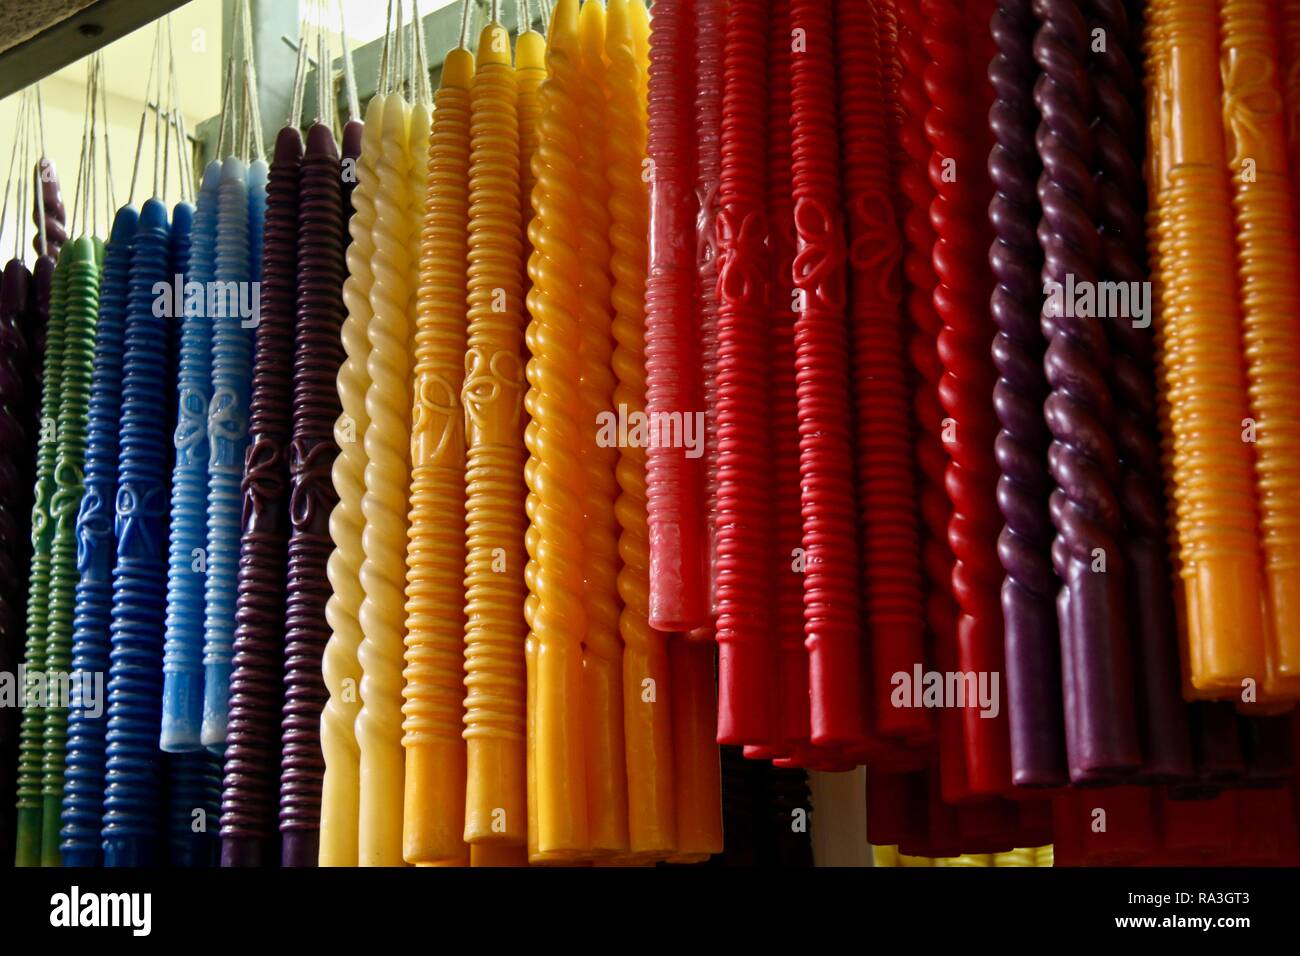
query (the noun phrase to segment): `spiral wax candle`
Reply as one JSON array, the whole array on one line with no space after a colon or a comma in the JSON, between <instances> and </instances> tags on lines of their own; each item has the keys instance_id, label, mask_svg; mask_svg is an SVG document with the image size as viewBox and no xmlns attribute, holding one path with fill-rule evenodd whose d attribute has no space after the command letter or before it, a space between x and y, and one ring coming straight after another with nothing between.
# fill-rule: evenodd
<instances>
[{"instance_id":1,"label":"spiral wax candle","mask_svg":"<svg viewBox=\"0 0 1300 956\"><path fill-rule=\"evenodd\" d=\"M326 565L331 594L325 608L331 635L322 656L322 671L329 695L321 717L321 745L325 761L320 820L320 866L353 866L357 864L359 764L355 719L360 706L358 687L361 673L356 654L363 635L358 615L365 594L358 575L364 558L362 539L365 520L361 507L367 458L363 440L370 421L364 398L370 383L367 361L370 348L366 330L374 315L369 298L375 279L369 262L375 250L376 201L379 187L378 162L387 97L378 94L368 103L360 155L356 166L357 184L350 198L355 210L348 227L353 240L346 251L347 278L342 288L347 315L340 332L346 358L337 376L342 411L335 426L335 440L340 450L331 474L338 501L330 515L329 529L335 548Z\"/></svg>"}]
</instances>

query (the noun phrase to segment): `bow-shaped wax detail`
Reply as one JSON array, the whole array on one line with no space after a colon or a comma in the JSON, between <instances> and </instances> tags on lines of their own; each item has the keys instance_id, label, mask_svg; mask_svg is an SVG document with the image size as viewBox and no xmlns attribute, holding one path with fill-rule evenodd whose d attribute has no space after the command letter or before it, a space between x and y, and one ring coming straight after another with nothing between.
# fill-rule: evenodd
<instances>
[{"instance_id":1,"label":"bow-shaped wax detail","mask_svg":"<svg viewBox=\"0 0 1300 956\"><path fill-rule=\"evenodd\" d=\"M245 530L251 530L258 517L265 513L267 503L283 499L285 491L284 462L284 452L278 442L267 436L258 436L249 447L246 453L244 475L241 485L243 497L242 523Z\"/></svg>"},{"instance_id":2,"label":"bow-shaped wax detail","mask_svg":"<svg viewBox=\"0 0 1300 956\"><path fill-rule=\"evenodd\" d=\"M248 427L247 414L242 398L237 391L228 387L222 387L213 393L208 421L211 462L214 467L238 470L242 467L239 451L239 447L247 436Z\"/></svg>"},{"instance_id":3,"label":"bow-shaped wax detail","mask_svg":"<svg viewBox=\"0 0 1300 956\"><path fill-rule=\"evenodd\" d=\"M859 195L850 206L850 215L857 226L858 235L849 251L849 261L854 269L860 271L874 271L880 278L879 295L895 302L901 293L901 279L898 268L902 255L902 247L897 228L891 199L886 192L875 190Z\"/></svg>"},{"instance_id":4,"label":"bow-shaped wax detail","mask_svg":"<svg viewBox=\"0 0 1300 956\"><path fill-rule=\"evenodd\" d=\"M296 439L290 446L290 466L293 485L290 498L290 516L294 527L299 530L311 530L318 520L326 522L338 499L332 483L330 469L338 449L331 442L319 441L310 450L304 451L304 443Z\"/></svg>"},{"instance_id":5,"label":"bow-shaped wax detail","mask_svg":"<svg viewBox=\"0 0 1300 956\"><path fill-rule=\"evenodd\" d=\"M842 231L838 219L824 204L813 198L804 196L796 201L794 216L800 246L793 263L795 285L805 293L805 309L815 303L824 309L834 311L842 310L845 302L845 292L841 274L846 256L842 240Z\"/></svg>"},{"instance_id":6,"label":"bow-shaped wax detail","mask_svg":"<svg viewBox=\"0 0 1300 956\"><path fill-rule=\"evenodd\" d=\"M767 230L765 213L759 210L751 210L737 223L735 209L724 207L719 210L716 221L719 254L718 263L718 294L721 301L739 306L763 304L751 300L765 293L766 284L761 265Z\"/></svg>"},{"instance_id":7,"label":"bow-shaped wax detail","mask_svg":"<svg viewBox=\"0 0 1300 956\"><path fill-rule=\"evenodd\" d=\"M525 377L524 365L518 353L506 350L498 350L488 359L481 348L470 348L466 355L466 376L462 396L468 421L477 429L484 429L487 423L487 409L497 400L508 400L512 397L504 395L507 390L513 391L512 423L520 421Z\"/></svg>"},{"instance_id":8,"label":"bow-shaped wax detail","mask_svg":"<svg viewBox=\"0 0 1300 956\"><path fill-rule=\"evenodd\" d=\"M103 555L102 546L110 542L114 527L106 488L102 487L100 482L87 482L76 522L77 550L77 569L83 578L98 572L100 563L97 559Z\"/></svg>"},{"instance_id":9,"label":"bow-shaped wax detail","mask_svg":"<svg viewBox=\"0 0 1300 956\"><path fill-rule=\"evenodd\" d=\"M182 386L179 396L179 408L178 421L174 437L174 444L179 456L183 456L185 461L191 463L206 463L210 449L206 440L207 432L207 418L210 401L205 391L196 387Z\"/></svg>"},{"instance_id":10,"label":"bow-shaped wax detail","mask_svg":"<svg viewBox=\"0 0 1300 956\"><path fill-rule=\"evenodd\" d=\"M417 381L413 423L413 465L417 466L437 463L447 452L454 438L460 437L463 446L463 421L459 414L461 409L459 387L441 374L427 373Z\"/></svg>"},{"instance_id":11,"label":"bow-shaped wax detail","mask_svg":"<svg viewBox=\"0 0 1300 956\"><path fill-rule=\"evenodd\" d=\"M160 553L161 522L164 515L165 488L155 483L150 487L141 487L136 483L127 482L119 487L116 502L116 529L118 537L118 559L128 556L140 558L158 557Z\"/></svg>"},{"instance_id":12,"label":"bow-shaped wax detail","mask_svg":"<svg viewBox=\"0 0 1300 956\"><path fill-rule=\"evenodd\" d=\"M83 470L73 462L61 458L56 466L55 473L56 490L51 499L50 515L56 521L59 533L71 529L71 525L75 520L83 492Z\"/></svg>"}]
</instances>

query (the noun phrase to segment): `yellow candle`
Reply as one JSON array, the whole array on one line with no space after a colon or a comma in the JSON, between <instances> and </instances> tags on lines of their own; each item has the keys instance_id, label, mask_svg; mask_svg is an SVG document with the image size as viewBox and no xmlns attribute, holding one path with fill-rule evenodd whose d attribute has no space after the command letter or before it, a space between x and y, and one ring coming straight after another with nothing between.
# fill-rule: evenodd
<instances>
[{"instance_id":1,"label":"yellow candle","mask_svg":"<svg viewBox=\"0 0 1300 956\"><path fill-rule=\"evenodd\" d=\"M677 853L672 859L677 862L700 862L723 850L720 771L720 757L715 735L717 714L715 650L712 642L693 641L684 635L674 635L669 646L672 686L671 696L674 743L677 838Z\"/></svg>"},{"instance_id":2,"label":"yellow candle","mask_svg":"<svg viewBox=\"0 0 1300 956\"><path fill-rule=\"evenodd\" d=\"M367 108L355 190L352 195L354 214L348 226L352 240L345 254L349 273L342 291L348 315L340 332L346 358L337 378L342 410L334 435L340 450L331 474L339 500L330 518L330 531L335 547L326 569L332 592L325 609L332 634L324 651L322 669L329 697L322 714L321 743L326 767L323 782L319 863L323 866L356 866L357 860L359 777L359 753L354 724L360 705L359 689L361 674L356 651L363 637L358 617L364 596L359 575L364 556L361 543L364 518L361 508L366 462L364 439L370 423L364 401L370 381L367 365L369 343L366 332L372 317L369 295L374 281L369 263L375 247L372 235L376 219L377 163L385 104L384 96L374 96Z\"/></svg>"},{"instance_id":3,"label":"yellow candle","mask_svg":"<svg viewBox=\"0 0 1300 956\"><path fill-rule=\"evenodd\" d=\"M580 16L580 139L583 186L580 192L583 208L579 246L581 267L579 321L581 331L580 430L584 481L583 506L585 601L587 620L583 683L590 841L595 850L613 853L627 851L627 780L624 750L619 575L619 529L614 506L620 490L615 474L620 452L614 442L598 440L598 422L612 414L614 389L610 254L609 188L605 180L606 154L601 144L611 133L605 128L605 9L599 0L583 3Z\"/></svg>"},{"instance_id":4,"label":"yellow candle","mask_svg":"<svg viewBox=\"0 0 1300 956\"><path fill-rule=\"evenodd\" d=\"M532 461L526 476L533 495L530 536L531 634L536 643L532 764L536 814L534 859L586 855L589 847L583 716L583 642L587 629L583 597L582 466L578 448L591 426L580 418L581 331L578 314L582 266L578 258L583 207L580 194L587 185L577 160L579 135L578 0L558 0L554 11L547 55L548 76L541 89L542 105L541 132L533 169L537 180L533 195L534 218L529 231L533 249L528 268L533 285L528 297L530 316L527 408L533 420L526 435Z\"/></svg>"},{"instance_id":5,"label":"yellow candle","mask_svg":"<svg viewBox=\"0 0 1300 956\"><path fill-rule=\"evenodd\" d=\"M645 449L630 445L620 449L616 475L621 491L615 506L621 533L618 544L623 567L618 576L618 587L624 603L619 622L624 647L622 662L624 728L627 772L629 847L631 853L668 857L676 848L670 684L666 636L649 628L649 566L646 509ZM642 174L646 140L645 109L639 98L647 64L638 58L629 16L629 0L609 0L606 42L608 62L604 139L609 198L614 352L611 363L617 378L613 405L639 417L645 411L644 296L647 269L648 193Z\"/></svg>"},{"instance_id":6,"label":"yellow candle","mask_svg":"<svg viewBox=\"0 0 1300 956\"><path fill-rule=\"evenodd\" d=\"M457 48L447 54L436 99L428 158L427 199L420 240L411 453L412 459L410 530L407 554L407 619L404 724L406 754L403 853L408 862L460 859L464 856L466 748L463 738L464 686L465 441L461 394L467 336L465 289L468 226L469 90L475 63L469 51Z\"/></svg>"},{"instance_id":7,"label":"yellow candle","mask_svg":"<svg viewBox=\"0 0 1300 956\"><path fill-rule=\"evenodd\" d=\"M365 558L359 575L366 595L359 612L364 638L357 652L362 671L361 707L355 724L360 751L360 781L358 859L361 865L401 866L404 777L401 701L405 620L403 606L406 543L408 534L407 503L410 475L410 427L412 403L410 337L413 260L411 247L414 234L409 146L411 109L399 95L386 99L377 171L379 180L371 269L374 279L370 294L373 316L367 330L370 347L367 363L370 379L365 406L371 422L364 439L367 459L362 507L366 522L362 542Z\"/></svg>"},{"instance_id":8,"label":"yellow candle","mask_svg":"<svg viewBox=\"0 0 1300 956\"><path fill-rule=\"evenodd\" d=\"M1295 413L1300 404L1300 332L1295 321L1300 299L1300 262L1296 233L1296 201L1288 161L1274 11L1266 0L1225 0L1221 5L1221 70L1225 80L1225 103L1227 172L1234 191L1243 327L1251 412L1256 424L1256 479L1269 616L1265 623L1265 694L1294 699L1300 691L1300 425Z\"/></svg>"},{"instance_id":9,"label":"yellow candle","mask_svg":"<svg viewBox=\"0 0 1300 956\"><path fill-rule=\"evenodd\" d=\"M495 22L482 30L471 96L471 131L468 292L469 326L463 397L469 445L467 468L466 667L465 735L468 749L465 841L525 844L527 837L524 639L525 496L523 428L524 360L523 271L516 86L507 31Z\"/></svg>"},{"instance_id":10,"label":"yellow candle","mask_svg":"<svg viewBox=\"0 0 1300 956\"><path fill-rule=\"evenodd\" d=\"M520 151L521 207L525 239L532 216L531 197L535 179L532 169L532 160L538 145L541 108L540 87L546 76L545 60L546 50L545 40L539 33L530 30L520 35L516 43L515 59L517 84L517 109Z\"/></svg>"},{"instance_id":11,"label":"yellow candle","mask_svg":"<svg viewBox=\"0 0 1300 956\"><path fill-rule=\"evenodd\" d=\"M1200 645L1190 652L1194 689L1206 696L1240 693L1242 679L1264 677L1264 595L1251 445L1242 441L1243 420L1249 416L1237 280L1222 264L1235 254L1228 194L1222 124L1204 121L1204 116L1218 116L1221 108L1217 12L1211 0L1160 0L1149 5L1152 18L1160 22L1168 40L1156 86L1157 94L1167 98L1169 156L1165 166L1165 181L1152 199L1160 204L1163 325L1160 357L1173 437L1174 492L1189 636Z\"/></svg>"}]
</instances>

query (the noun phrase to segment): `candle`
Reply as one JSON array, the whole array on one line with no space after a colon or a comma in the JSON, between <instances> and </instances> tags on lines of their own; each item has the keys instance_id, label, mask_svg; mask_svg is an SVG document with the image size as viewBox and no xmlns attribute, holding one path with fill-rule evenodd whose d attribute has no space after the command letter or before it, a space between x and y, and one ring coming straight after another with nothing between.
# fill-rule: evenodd
<instances>
[{"instance_id":1,"label":"candle","mask_svg":"<svg viewBox=\"0 0 1300 956\"><path fill-rule=\"evenodd\" d=\"M648 538L646 516L645 449L630 443L620 447L616 475L621 492L615 507L621 532L618 543L622 563L617 585L624 604L618 623L622 640L622 705L626 750L629 852L638 859L664 859L676 848L676 829L671 700L667 636L650 628ZM636 0L610 0L606 44L608 59L605 147L611 229L613 369L617 377L612 404L637 417L645 412L644 305L647 255L648 191L641 174L646 142L645 105L639 98L647 62L640 58L633 38L631 12Z\"/></svg>"},{"instance_id":2,"label":"candle","mask_svg":"<svg viewBox=\"0 0 1300 956\"><path fill-rule=\"evenodd\" d=\"M578 93L581 158L585 187L580 192L583 208L578 256L582 269L578 307L581 343L579 455L583 472L584 599L587 627L583 658L583 703L585 711L589 836L594 851L618 854L627 850L627 793L622 700L622 643L619 632L620 600L617 583L619 569L618 526L615 511L618 486L615 474L619 453L615 442L599 440L599 422L612 411L616 380L611 364L613 350L610 263L609 189L602 171L606 160L602 140L605 135L605 16L603 3L583 3L580 15L580 81Z\"/></svg>"},{"instance_id":3,"label":"candle","mask_svg":"<svg viewBox=\"0 0 1300 956\"><path fill-rule=\"evenodd\" d=\"M996 504L996 463L992 454L997 425L991 401L995 375L987 352L994 333L987 306L992 284L987 264L987 187L979 175L987 160L983 119L988 107L976 84L975 56L967 55L968 37L985 35L987 17L974 35L962 22L964 12L950 0L933 0L922 6L926 16L923 39L932 59L924 77L931 103L925 126L932 148L929 170L935 197L930 212L936 236L932 259L939 282L934 291L934 307L944 324L936 343L943 372L938 397L947 416L941 435L950 456L945 482L954 508L947 535L956 559L952 574L952 591L960 607L955 655L939 662L943 670L1001 673L1004 661L999 593L1003 574L995 547L1002 520ZM977 707L961 710L967 779L972 794L997 794L1011 783L1005 707L995 719L982 717ZM980 19L973 10L965 11L972 22Z\"/></svg>"},{"instance_id":4,"label":"candle","mask_svg":"<svg viewBox=\"0 0 1300 956\"><path fill-rule=\"evenodd\" d=\"M881 47L884 21L865 5L840 0L836 6L836 31L841 109L843 176L848 224L854 399L856 408L858 505L863 537L866 624L869 636L871 683L863 686L877 732L924 742L931 734L931 714L922 708L898 708L891 704L892 676L924 663L921 565L904 359L899 262L901 246L891 195L887 120Z\"/></svg>"},{"instance_id":5,"label":"candle","mask_svg":"<svg viewBox=\"0 0 1300 956\"><path fill-rule=\"evenodd\" d=\"M529 230L531 241L528 344L529 349L527 409L532 419L527 430L530 529L528 533L530 639L536 643L535 672L527 677L533 712L530 804L536 807L536 826L529 827L530 861L584 857L590 850L584 744L582 642L587 630L582 588L583 553L580 449L584 430L595 425L581 422L579 290L583 272L579 256L583 171L578 163L580 59L577 0L557 0L547 50L548 78L541 88L543 113L540 141L534 160L533 220Z\"/></svg>"},{"instance_id":6,"label":"candle","mask_svg":"<svg viewBox=\"0 0 1300 956\"><path fill-rule=\"evenodd\" d=\"M722 114L720 178L717 201L718 283L716 414L716 563L717 639L719 647L719 699L717 740L729 744L772 744L776 733L773 705L776 656L769 551L770 484L767 478L769 365L765 321L768 304L768 273L765 170L766 134L766 18L761 3L739 2L728 7L723 57L724 87Z\"/></svg>"},{"instance_id":7,"label":"candle","mask_svg":"<svg viewBox=\"0 0 1300 956\"><path fill-rule=\"evenodd\" d=\"M160 747L169 753L200 748L204 677L202 661L205 575L196 569L206 567L206 560L195 562L207 549L208 462L210 451L206 419L212 396L212 318L205 307L187 308L182 319L177 391L176 454L172 478L166 625L164 651L164 684ZM207 165L198 195L189 257L184 277L205 289L215 278L217 207L221 175L220 160Z\"/></svg>"},{"instance_id":8,"label":"candle","mask_svg":"<svg viewBox=\"0 0 1300 956\"><path fill-rule=\"evenodd\" d=\"M339 333L345 311L341 293L345 279L344 238L338 227L344 205L340 158L330 129L318 123L309 131L300 171L294 331L292 440L289 447L291 532L288 547L284 671L285 703L282 727L280 800L281 861L284 866L315 866L319 857L319 825L324 764L320 744L321 712L327 694L320 666L329 631L325 610L330 593L326 574L331 547L328 531L329 514L338 502L329 475L338 453L332 431L341 409L335 380L345 358Z\"/></svg>"},{"instance_id":9,"label":"candle","mask_svg":"<svg viewBox=\"0 0 1300 956\"><path fill-rule=\"evenodd\" d=\"M347 315L340 332L346 359L337 376L342 411L333 434L340 451L333 468L333 485L339 501L330 516L329 529L335 548L327 563L327 572L332 591L325 612L332 632L323 654L322 671L329 696L321 718L321 745L325 761L320 822L320 866L356 866L358 859L359 754L354 722L360 706L357 649L363 636L358 614L365 594L358 575L364 558L362 536L365 520L361 507L367 461L364 439L370 420L364 400L370 383L367 361L370 349L366 330L374 315L368 298L375 280L369 260L375 251L379 155L387 96L375 95L367 107L360 154L356 165L357 183L351 197L355 212L348 226L352 239L345 256L348 272L342 291Z\"/></svg>"},{"instance_id":10,"label":"candle","mask_svg":"<svg viewBox=\"0 0 1300 956\"><path fill-rule=\"evenodd\" d=\"M1169 99L1169 156L1165 164L1165 189L1154 196L1166 229L1160 252L1164 274L1164 345L1160 357L1170 411L1178 537L1189 622L1191 681L1198 694L1240 693L1242 679L1264 677L1262 575L1257 534L1258 514L1253 471L1253 446L1242 441L1242 421L1250 416L1235 277L1221 267L1236 254L1225 172L1224 134L1220 124L1191 121L1191 115L1218 115L1222 98L1216 57L1217 17L1213 4L1162 1L1151 4L1151 16L1167 31L1168 65L1157 84L1157 93Z\"/></svg>"},{"instance_id":11,"label":"candle","mask_svg":"<svg viewBox=\"0 0 1300 956\"><path fill-rule=\"evenodd\" d=\"M1160 455L1157 439L1153 348L1149 312L1145 321L1138 317L1112 317L1102 320L1110 341L1113 361L1109 381L1116 405L1116 440L1120 463L1120 503L1125 524L1124 543L1129 630L1134 646L1133 665L1145 779L1166 780L1189 776L1192 770L1185 706L1181 700L1173 606L1167 585L1171 580L1165 557L1166 536ZM1100 29L1116 41L1091 57L1098 119L1093 125L1098 139L1098 222L1102 231L1099 271L1103 280L1131 283L1145 282L1143 223L1138 215L1142 205L1140 120L1132 106L1142 97L1129 55L1133 37L1123 6L1107 4L1091 7L1090 32Z\"/></svg>"},{"instance_id":12,"label":"candle","mask_svg":"<svg viewBox=\"0 0 1300 956\"><path fill-rule=\"evenodd\" d=\"M111 662L107 683L108 714L102 832L105 866L158 866L165 860L159 831L163 807L162 759L157 743L160 737L164 618L166 610L164 589L167 467L171 352L166 319L156 312L156 286L169 280L169 237L167 208L155 198L142 205L137 229L132 239L128 305L124 345L120 454L116 513L117 559L113 582L113 618Z\"/></svg>"},{"instance_id":13,"label":"candle","mask_svg":"<svg viewBox=\"0 0 1300 956\"><path fill-rule=\"evenodd\" d=\"M1263 694L1290 699L1300 696L1300 611L1293 609L1294 596L1300 589L1300 537L1295 528L1300 519L1300 502L1293 491L1300 464L1300 428L1292 412L1300 398L1300 382L1291 371L1300 361L1300 336L1293 321L1300 302L1300 261L1296 233L1296 200L1288 159L1274 7L1262 0L1225 0L1221 7L1221 70L1225 78L1224 103L1227 173L1232 185L1237 234L1237 257L1250 409L1257 430L1255 478L1267 598ZM1269 66L1261 76L1253 72L1265 63Z\"/></svg>"},{"instance_id":14,"label":"candle","mask_svg":"<svg viewBox=\"0 0 1300 956\"><path fill-rule=\"evenodd\" d=\"M522 256L519 193L519 152L515 79L508 35L500 24L490 23L481 33L470 99L468 333L463 396L468 453L465 467L467 531L465 582L465 735L468 761L464 830L465 842L525 843L527 825L525 730L526 682L523 655L525 632L524 534L526 529L522 405L524 390Z\"/></svg>"},{"instance_id":15,"label":"candle","mask_svg":"<svg viewBox=\"0 0 1300 956\"><path fill-rule=\"evenodd\" d=\"M923 526L922 561L926 584L926 619L933 636L934 655L938 663L955 650L957 607L952 591L953 556L946 535L953 508L943 485L948 460L946 416L937 396L943 373L936 346L941 323L932 298L937 279L931 255L936 236L928 214L935 193L927 174L930 151L924 124L931 104L923 78L930 59L921 39L926 20L917 4L904 3L898 6L899 106L902 116L899 134L903 153L898 176L903 213L904 271L910 291L905 304L910 320L909 356L917 383L912 397L917 426L915 455L919 474L919 511ZM954 709L945 709L939 716L940 769L945 794L956 800L967 795L964 762L961 757L961 715Z\"/></svg>"},{"instance_id":16,"label":"candle","mask_svg":"<svg viewBox=\"0 0 1300 956\"><path fill-rule=\"evenodd\" d=\"M361 506L365 521L360 579L365 595L358 617L364 635L356 654L361 667L360 708L356 718L356 736L359 747L358 862L365 867L402 865L401 846L404 756L401 744L401 703L405 622L403 606L410 458L409 438L412 403L410 334L413 283L411 241L416 225L411 192L409 143L412 109L399 94L385 99L376 169L375 220L370 233L375 247L370 262L374 279L369 294L372 316L365 329L370 347L366 360L369 379L365 402L369 423L363 438L367 460ZM417 109L415 121L428 115Z\"/></svg>"},{"instance_id":17,"label":"candle","mask_svg":"<svg viewBox=\"0 0 1300 956\"><path fill-rule=\"evenodd\" d=\"M996 235L989 259L997 283L991 298L991 313L998 330L992 350L999 377L993 396L1000 425L995 452L1000 470L998 497L1005 523L999 541L999 555L1006 573L1001 592L1007 672L1012 778L1017 786L1066 784L1060 677L1060 654L1055 599L1059 584L1049 556L1053 530L1047 504L1051 483L1046 461L1050 437L1042 418L1042 402L1048 390L1042 367L1044 345L1040 322L1042 253L1034 231L1042 213L1034 186L1042 167L1030 133L1038 121L1032 86L1037 71L1031 54L1036 26L1029 0L1002 0L991 28L999 52L989 67L997 98L989 120L996 143L988 164L996 192L988 214Z\"/></svg>"},{"instance_id":18,"label":"candle","mask_svg":"<svg viewBox=\"0 0 1300 956\"><path fill-rule=\"evenodd\" d=\"M715 738L717 699L713 645L705 642L692 641L683 634L670 639L671 691L677 836L675 862L700 862L723 850L723 836L719 750Z\"/></svg>"},{"instance_id":19,"label":"candle","mask_svg":"<svg viewBox=\"0 0 1300 956\"><path fill-rule=\"evenodd\" d=\"M131 244L140 214L134 207L126 206L117 212L106 252L95 331L94 362L88 409L83 499L77 516L76 535L79 547L71 669L88 679L108 671L112 601L112 572L116 556L115 510L120 444L122 369ZM101 860L100 826L103 803L106 712L95 716L83 706L69 711L61 851L66 865L94 866Z\"/></svg>"},{"instance_id":20,"label":"candle","mask_svg":"<svg viewBox=\"0 0 1300 956\"><path fill-rule=\"evenodd\" d=\"M692 421L702 404L697 360L698 336L695 303L697 260L694 247L696 208L694 196L695 163L689 106L694 98L691 5L675 0L659 0L653 20L648 81L648 152L652 165L650 258L646 297L647 411L653 421L661 414ZM647 450L647 505L650 539L651 625L662 630L689 630L707 621L704 459L687 457L687 448L658 445Z\"/></svg>"},{"instance_id":21,"label":"candle","mask_svg":"<svg viewBox=\"0 0 1300 956\"><path fill-rule=\"evenodd\" d=\"M465 426L460 396L464 376L467 324L465 300L470 156L470 86L475 68L471 52L458 48L448 52L435 102L428 163L429 170L426 215L421 232L412 431L411 527L407 553L407 631L404 743L406 756L403 856L412 863L459 858L464 853L466 745L462 737L465 663Z\"/></svg>"}]
</instances>

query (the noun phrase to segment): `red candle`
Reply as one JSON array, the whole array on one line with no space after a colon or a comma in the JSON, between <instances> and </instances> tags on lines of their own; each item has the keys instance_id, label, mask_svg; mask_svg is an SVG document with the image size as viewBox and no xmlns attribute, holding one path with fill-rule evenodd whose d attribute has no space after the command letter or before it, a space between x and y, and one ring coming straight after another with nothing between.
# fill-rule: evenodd
<instances>
[{"instance_id":1,"label":"red candle","mask_svg":"<svg viewBox=\"0 0 1300 956\"><path fill-rule=\"evenodd\" d=\"M845 322L845 255L840 178L831 0L791 0L793 166L795 214L798 249L794 263L794 283L799 292L799 314L795 323L796 372L802 497L805 642L810 655L811 739L816 745L860 745L867 739L862 710L858 541L854 481L847 329Z\"/></svg>"},{"instance_id":2,"label":"red candle","mask_svg":"<svg viewBox=\"0 0 1300 956\"><path fill-rule=\"evenodd\" d=\"M685 631L707 623L704 456L698 456L684 439L702 415L695 294L697 265L696 248L695 154L691 111L694 92L691 4L676 0L658 0L652 24L648 86L648 151L652 172L650 258L646 292L645 354L647 377L647 410L651 422L667 423L647 449L647 512L650 542L650 625L658 630Z\"/></svg>"}]
</instances>

